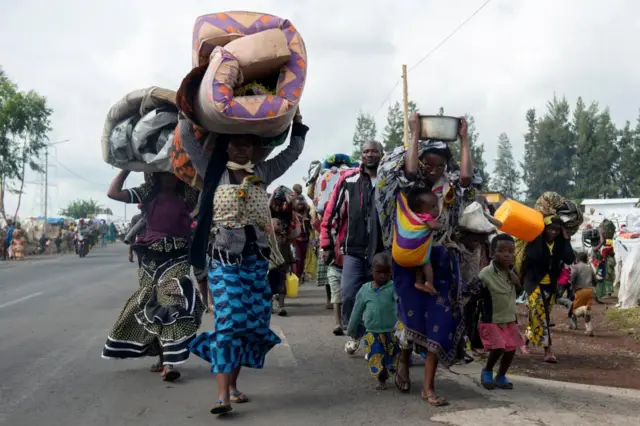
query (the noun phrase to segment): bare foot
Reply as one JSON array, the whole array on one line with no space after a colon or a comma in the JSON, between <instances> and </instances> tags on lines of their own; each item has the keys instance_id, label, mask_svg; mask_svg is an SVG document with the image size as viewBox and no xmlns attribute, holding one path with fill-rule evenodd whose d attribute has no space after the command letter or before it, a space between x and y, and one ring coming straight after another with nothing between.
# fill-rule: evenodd
<instances>
[{"instance_id":1,"label":"bare foot","mask_svg":"<svg viewBox=\"0 0 640 426\"><path fill-rule=\"evenodd\" d=\"M431 295L437 295L438 293L434 286L429 282L425 282L424 284L420 283L416 283L414 284L415 288L423 292L427 293Z\"/></svg>"},{"instance_id":2,"label":"bare foot","mask_svg":"<svg viewBox=\"0 0 640 426\"><path fill-rule=\"evenodd\" d=\"M379 381L376 387L376 390L387 390L387 385L386 381Z\"/></svg>"}]
</instances>

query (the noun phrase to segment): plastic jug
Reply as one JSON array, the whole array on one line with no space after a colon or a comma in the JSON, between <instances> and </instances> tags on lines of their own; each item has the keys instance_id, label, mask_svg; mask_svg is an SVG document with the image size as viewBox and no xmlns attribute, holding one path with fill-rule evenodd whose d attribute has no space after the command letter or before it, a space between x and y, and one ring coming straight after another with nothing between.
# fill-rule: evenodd
<instances>
[{"instance_id":1,"label":"plastic jug","mask_svg":"<svg viewBox=\"0 0 640 426\"><path fill-rule=\"evenodd\" d=\"M528 242L535 240L543 231L545 226L543 216L540 212L508 198L495 212L494 217L502 223L501 231Z\"/></svg>"},{"instance_id":2,"label":"plastic jug","mask_svg":"<svg viewBox=\"0 0 640 426\"><path fill-rule=\"evenodd\" d=\"M286 297L291 298L295 298L298 296L299 286L299 280L296 275L292 273L288 273L286 277Z\"/></svg>"}]
</instances>

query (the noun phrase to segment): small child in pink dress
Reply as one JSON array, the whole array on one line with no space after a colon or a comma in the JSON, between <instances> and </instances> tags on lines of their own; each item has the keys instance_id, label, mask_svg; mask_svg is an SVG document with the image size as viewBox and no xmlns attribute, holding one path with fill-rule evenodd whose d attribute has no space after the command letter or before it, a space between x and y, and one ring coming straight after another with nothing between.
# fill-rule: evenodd
<instances>
[{"instance_id":1,"label":"small child in pink dress","mask_svg":"<svg viewBox=\"0 0 640 426\"><path fill-rule=\"evenodd\" d=\"M483 346L489 353L485 367L481 373L481 385L487 389L512 389L513 385L505 376L516 354L516 349L523 346L524 342L519 332L516 321L516 298L520 284L518 277L511 270L515 257L515 241L509 234L499 234L491 241L492 262L479 273L482 303L481 319L478 329ZM497 364L498 369L495 375L493 371Z\"/></svg>"}]
</instances>

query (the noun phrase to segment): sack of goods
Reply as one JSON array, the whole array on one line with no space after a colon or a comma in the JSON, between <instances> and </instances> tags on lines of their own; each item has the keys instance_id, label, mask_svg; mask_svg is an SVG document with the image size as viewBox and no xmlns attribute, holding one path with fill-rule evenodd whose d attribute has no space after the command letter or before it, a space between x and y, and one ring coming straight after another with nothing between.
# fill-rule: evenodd
<instances>
[{"instance_id":1,"label":"sack of goods","mask_svg":"<svg viewBox=\"0 0 640 426\"><path fill-rule=\"evenodd\" d=\"M271 15L253 12L226 12L206 15L197 18L193 32L193 70L185 77L177 94L177 103L181 112L193 122L201 143L209 142L206 151L210 156L215 142L208 138L208 133L221 134L250 134L261 138L261 149L257 150L253 163L264 160L275 147L284 143L304 89L307 70L307 55L303 40L293 25L287 20ZM190 166L178 140L171 155L176 175L184 181L195 182L198 178Z\"/></svg>"},{"instance_id":2,"label":"sack of goods","mask_svg":"<svg viewBox=\"0 0 640 426\"><path fill-rule=\"evenodd\" d=\"M106 118L101 142L103 158L106 163L121 169L148 173L159 172L172 172L172 167L168 152L173 143L173 135L178 119L178 110L175 103L176 93L170 90L156 87L132 91L111 107Z\"/></svg>"}]
</instances>

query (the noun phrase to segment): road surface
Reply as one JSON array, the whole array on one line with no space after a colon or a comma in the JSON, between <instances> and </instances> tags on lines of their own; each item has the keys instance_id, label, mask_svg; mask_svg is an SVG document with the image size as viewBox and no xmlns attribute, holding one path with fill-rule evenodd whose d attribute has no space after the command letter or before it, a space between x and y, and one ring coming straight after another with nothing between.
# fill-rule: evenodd
<instances>
[{"instance_id":1,"label":"road surface","mask_svg":"<svg viewBox=\"0 0 640 426\"><path fill-rule=\"evenodd\" d=\"M184 381L173 384L162 383L158 375L147 372L151 361L112 361L99 358L106 335L124 303L137 286L135 266L126 260L127 248L120 244L96 250L83 260L75 256L52 257L15 263L0 262L0 425L95 426L131 425L144 426L173 425L208 425L217 420L208 411L216 397L215 382L204 362L193 357L182 369ZM451 406L441 409L431 408L420 400L421 367L412 368L413 388L410 395L399 394L393 387L383 392L376 392L362 356L348 357L343 351L344 339L331 335L331 314L323 305L323 289L304 286L299 299L291 303L289 318L273 318L272 327L284 340L268 355L266 368L261 371L244 371L239 387L252 398L252 402L237 407L230 419L244 425L478 425L636 425L640 392L562 384L513 376L516 390L486 392L478 386L478 365L452 367L457 375L447 371L439 371L439 392L452 401ZM204 318L203 329L211 327L211 315Z\"/></svg>"}]
</instances>

